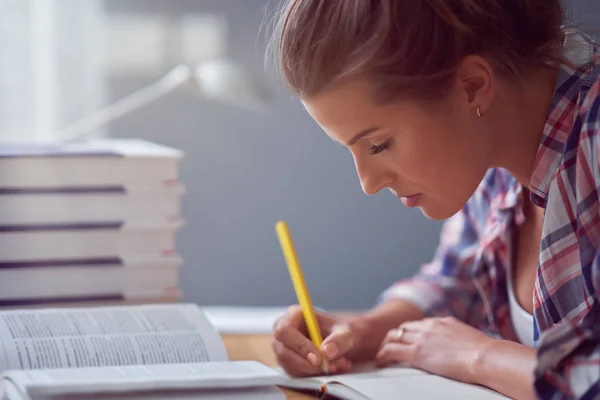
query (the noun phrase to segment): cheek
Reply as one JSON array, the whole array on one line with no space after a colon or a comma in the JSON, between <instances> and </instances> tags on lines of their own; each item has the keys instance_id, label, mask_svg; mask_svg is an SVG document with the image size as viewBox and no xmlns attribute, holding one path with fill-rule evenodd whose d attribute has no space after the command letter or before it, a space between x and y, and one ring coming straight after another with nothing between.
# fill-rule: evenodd
<instances>
[{"instance_id":1,"label":"cheek","mask_svg":"<svg viewBox=\"0 0 600 400\"><path fill-rule=\"evenodd\" d=\"M421 186L426 186L435 185L437 181L444 180L443 172L448 164L448 159L453 150L448 147L452 145L441 138L442 135L432 135L428 133L419 134L415 133L411 133L398 138L395 144L394 149L389 156L394 160L398 170L398 174L408 180Z\"/></svg>"},{"instance_id":2,"label":"cheek","mask_svg":"<svg viewBox=\"0 0 600 400\"><path fill-rule=\"evenodd\" d=\"M451 130L439 131L434 135L424 135L413 140L412 155L406 157L413 163L410 170L414 171L414 178L423 187L425 192L430 194L431 203L428 211L434 219L446 218L457 212L471 197L483 178L488 167L476 137L471 137L468 130Z\"/></svg>"}]
</instances>

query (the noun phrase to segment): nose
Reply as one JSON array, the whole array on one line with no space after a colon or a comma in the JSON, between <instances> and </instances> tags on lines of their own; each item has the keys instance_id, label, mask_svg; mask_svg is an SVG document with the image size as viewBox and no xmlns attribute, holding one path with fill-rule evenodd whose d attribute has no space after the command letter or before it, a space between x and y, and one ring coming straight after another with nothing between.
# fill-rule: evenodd
<instances>
[{"instance_id":1,"label":"nose","mask_svg":"<svg viewBox=\"0 0 600 400\"><path fill-rule=\"evenodd\" d=\"M392 179L391 174L383 170L359 160L358 157L354 157L355 166L361 185L363 192L368 195L373 195L388 186Z\"/></svg>"}]
</instances>

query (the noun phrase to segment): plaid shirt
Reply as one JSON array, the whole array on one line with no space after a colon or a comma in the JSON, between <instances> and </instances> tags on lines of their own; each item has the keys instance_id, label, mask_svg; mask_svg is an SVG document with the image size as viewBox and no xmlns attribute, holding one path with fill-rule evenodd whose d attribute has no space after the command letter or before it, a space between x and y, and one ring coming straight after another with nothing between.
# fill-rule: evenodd
<instances>
[{"instance_id":1,"label":"plaid shirt","mask_svg":"<svg viewBox=\"0 0 600 400\"><path fill-rule=\"evenodd\" d=\"M600 48L587 37L576 34L577 38L586 40L576 53L565 56L571 61L575 55L580 61L561 65L552 103L544 129L529 187L532 202L545 209L537 277L533 293L534 311L534 342L538 348L534 382L538 397L545 399L600 399ZM504 169L491 169L464 208L445 222L441 234L441 241L432 261L423 266L415 277L396 283L383 294L383 298L393 297L406 299L421 307L428 316L453 316L497 338L518 341L510 316L506 273L515 250L513 242L516 227L525 221L521 196L523 189L519 182Z\"/></svg>"}]
</instances>

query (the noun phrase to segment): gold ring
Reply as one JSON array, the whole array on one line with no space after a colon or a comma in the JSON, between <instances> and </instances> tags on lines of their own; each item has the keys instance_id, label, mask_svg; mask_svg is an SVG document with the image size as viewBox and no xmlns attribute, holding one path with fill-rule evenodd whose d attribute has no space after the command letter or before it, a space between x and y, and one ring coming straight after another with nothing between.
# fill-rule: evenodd
<instances>
[{"instance_id":1,"label":"gold ring","mask_svg":"<svg viewBox=\"0 0 600 400\"><path fill-rule=\"evenodd\" d=\"M400 342L405 332L405 329L401 327L397 330L396 336L396 340Z\"/></svg>"}]
</instances>

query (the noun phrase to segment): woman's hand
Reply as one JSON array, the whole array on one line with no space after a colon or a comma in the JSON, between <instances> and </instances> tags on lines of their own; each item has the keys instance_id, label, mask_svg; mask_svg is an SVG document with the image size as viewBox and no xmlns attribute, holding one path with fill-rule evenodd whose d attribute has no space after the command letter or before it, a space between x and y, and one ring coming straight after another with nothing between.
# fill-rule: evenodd
<instances>
[{"instance_id":1,"label":"woman's hand","mask_svg":"<svg viewBox=\"0 0 600 400\"><path fill-rule=\"evenodd\" d=\"M322 335L324 339L321 349L317 349L310 339L300 306L293 306L275 323L273 348L280 366L291 376L298 376L321 375L325 373L340 373L347 372L352 364L349 358L349 354L357 345L360 336L353 324L320 312L315 312ZM324 355L327 360L322 360Z\"/></svg>"},{"instance_id":2,"label":"woman's hand","mask_svg":"<svg viewBox=\"0 0 600 400\"><path fill-rule=\"evenodd\" d=\"M487 345L494 340L476 329L452 317L444 318L429 318L418 321L404 323L399 328L389 331L376 357L378 365L387 365L393 363L407 363L412 366L434 374L469 383L475 383L476 372L474 370Z\"/></svg>"}]
</instances>

